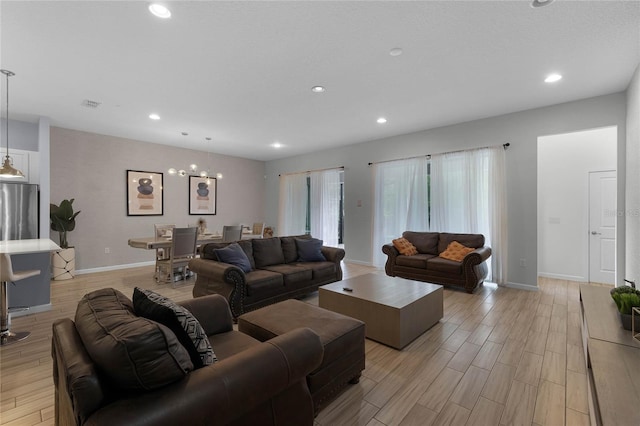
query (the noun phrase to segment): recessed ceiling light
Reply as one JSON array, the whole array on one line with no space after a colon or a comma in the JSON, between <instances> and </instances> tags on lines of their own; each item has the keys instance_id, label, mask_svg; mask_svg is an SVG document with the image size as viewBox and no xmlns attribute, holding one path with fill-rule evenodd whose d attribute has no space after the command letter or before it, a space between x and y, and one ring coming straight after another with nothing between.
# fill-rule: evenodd
<instances>
[{"instance_id":1,"label":"recessed ceiling light","mask_svg":"<svg viewBox=\"0 0 640 426\"><path fill-rule=\"evenodd\" d=\"M562 75L554 73L547 76L544 81L547 83L551 83L556 82L562 79Z\"/></svg>"},{"instance_id":2,"label":"recessed ceiling light","mask_svg":"<svg viewBox=\"0 0 640 426\"><path fill-rule=\"evenodd\" d=\"M171 13L169 9L165 6L157 3L151 3L148 8L151 13L157 17L164 19L170 18L171 17Z\"/></svg>"},{"instance_id":3,"label":"recessed ceiling light","mask_svg":"<svg viewBox=\"0 0 640 426\"><path fill-rule=\"evenodd\" d=\"M160 120L160 116L158 114L154 113L153 113L149 115L149 118L153 120Z\"/></svg>"},{"instance_id":4,"label":"recessed ceiling light","mask_svg":"<svg viewBox=\"0 0 640 426\"><path fill-rule=\"evenodd\" d=\"M321 93L326 91L325 87L321 86L314 86L311 88L312 92L317 93Z\"/></svg>"},{"instance_id":5,"label":"recessed ceiling light","mask_svg":"<svg viewBox=\"0 0 640 426\"><path fill-rule=\"evenodd\" d=\"M537 8L547 6L554 2L554 0L533 0L531 4L532 9L533 8Z\"/></svg>"},{"instance_id":6,"label":"recessed ceiling light","mask_svg":"<svg viewBox=\"0 0 640 426\"><path fill-rule=\"evenodd\" d=\"M279 142L274 142L274 143L270 145L274 148L281 148L283 145Z\"/></svg>"},{"instance_id":7,"label":"recessed ceiling light","mask_svg":"<svg viewBox=\"0 0 640 426\"><path fill-rule=\"evenodd\" d=\"M378 124L383 124L387 122L387 119L383 117L381 117L376 120Z\"/></svg>"},{"instance_id":8,"label":"recessed ceiling light","mask_svg":"<svg viewBox=\"0 0 640 426\"><path fill-rule=\"evenodd\" d=\"M391 56L398 56L402 54L403 53L403 49L398 47L394 48L392 48L389 53L390 53Z\"/></svg>"}]
</instances>

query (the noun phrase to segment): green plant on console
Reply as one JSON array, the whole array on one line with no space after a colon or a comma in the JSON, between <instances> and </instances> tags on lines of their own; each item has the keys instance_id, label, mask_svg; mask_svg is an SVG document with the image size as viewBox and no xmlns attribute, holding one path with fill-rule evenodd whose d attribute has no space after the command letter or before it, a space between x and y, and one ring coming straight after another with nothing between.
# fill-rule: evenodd
<instances>
[{"instance_id":1,"label":"green plant on console","mask_svg":"<svg viewBox=\"0 0 640 426\"><path fill-rule=\"evenodd\" d=\"M622 286L614 288L610 292L611 296L615 302L620 313L623 314L630 315L633 307L640 307L640 290L634 289L628 286Z\"/></svg>"},{"instance_id":2,"label":"green plant on console","mask_svg":"<svg viewBox=\"0 0 640 426\"><path fill-rule=\"evenodd\" d=\"M75 221L76 216L81 212L79 211L74 213L72 203L73 205L74 199L68 200L64 199L59 206L52 203L50 205L50 210L51 230L59 232L60 247L64 249L69 248L67 237L67 233L74 230L76 222Z\"/></svg>"}]
</instances>

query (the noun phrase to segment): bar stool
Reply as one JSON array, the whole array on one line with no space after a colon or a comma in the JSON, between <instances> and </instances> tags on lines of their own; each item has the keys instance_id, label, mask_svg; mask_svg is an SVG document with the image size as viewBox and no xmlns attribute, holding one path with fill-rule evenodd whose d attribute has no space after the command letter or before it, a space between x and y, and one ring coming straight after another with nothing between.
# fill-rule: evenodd
<instances>
[{"instance_id":1,"label":"bar stool","mask_svg":"<svg viewBox=\"0 0 640 426\"><path fill-rule=\"evenodd\" d=\"M1 283L0 294L0 346L11 344L24 339L30 335L30 332L20 332L14 333L10 331L9 318L8 295L7 288L9 282L13 282L25 279L40 274L41 270L29 270L14 272L13 269L10 255L3 252L0 256L0 279Z\"/></svg>"}]
</instances>

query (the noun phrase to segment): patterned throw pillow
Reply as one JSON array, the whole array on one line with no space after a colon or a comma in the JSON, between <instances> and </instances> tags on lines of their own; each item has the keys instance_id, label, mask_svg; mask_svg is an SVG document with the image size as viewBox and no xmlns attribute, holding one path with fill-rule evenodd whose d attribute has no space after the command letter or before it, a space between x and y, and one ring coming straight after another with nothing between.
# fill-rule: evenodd
<instances>
[{"instance_id":1,"label":"patterned throw pillow","mask_svg":"<svg viewBox=\"0 0 640 426\"><path fill-rule=\"evenodd\" d=\"M444 252L440 253L439 257L457 262L461 262L467 254L472 252L476 249L467 247L456 241L452 241Z\"/></svg>"},{"instance_id":2,"label":"patterned throw pillow","mask_svg":"<svg viewBox=\"0 0 640 426\"><path fill-rule=\"evenodd\" d=\"M165 297L153 291L136 287L133 294L133 301L134 309L137 315L153 320L164 325L174 332L179 341L188 351L195 368L210 365L217 361L206 333L199 322L188 310Z\"/></svg>"},{"instance_id":3,"label":"patterned throw pillow","mask_svg":"<svg viewBox=\"0 0 640 426\"><path fill-rule=\"evenodd\" d=\"M403 255L411 256L418 254L416 247L405 238L399 238L397 239L391 240L395 248Z\"/></svg>"}]
</instances>

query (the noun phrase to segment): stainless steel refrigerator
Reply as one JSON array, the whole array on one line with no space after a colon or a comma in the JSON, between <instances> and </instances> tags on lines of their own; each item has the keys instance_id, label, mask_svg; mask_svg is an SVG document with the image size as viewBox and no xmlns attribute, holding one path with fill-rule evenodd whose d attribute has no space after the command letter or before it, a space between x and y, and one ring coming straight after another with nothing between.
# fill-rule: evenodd
<instances>
[{"instance_id":1,"label":"stainless steel refrigerator","mask_svg":"<svg viewBox=\"0 0 640 426\"><path fill-rule=\"evenodd\" d=\"M0 241L9 240L32 239L38 238L39 220L39 188L37 184L14 183L6 182L0 182Z\"/></svg>"}]
</instances>

